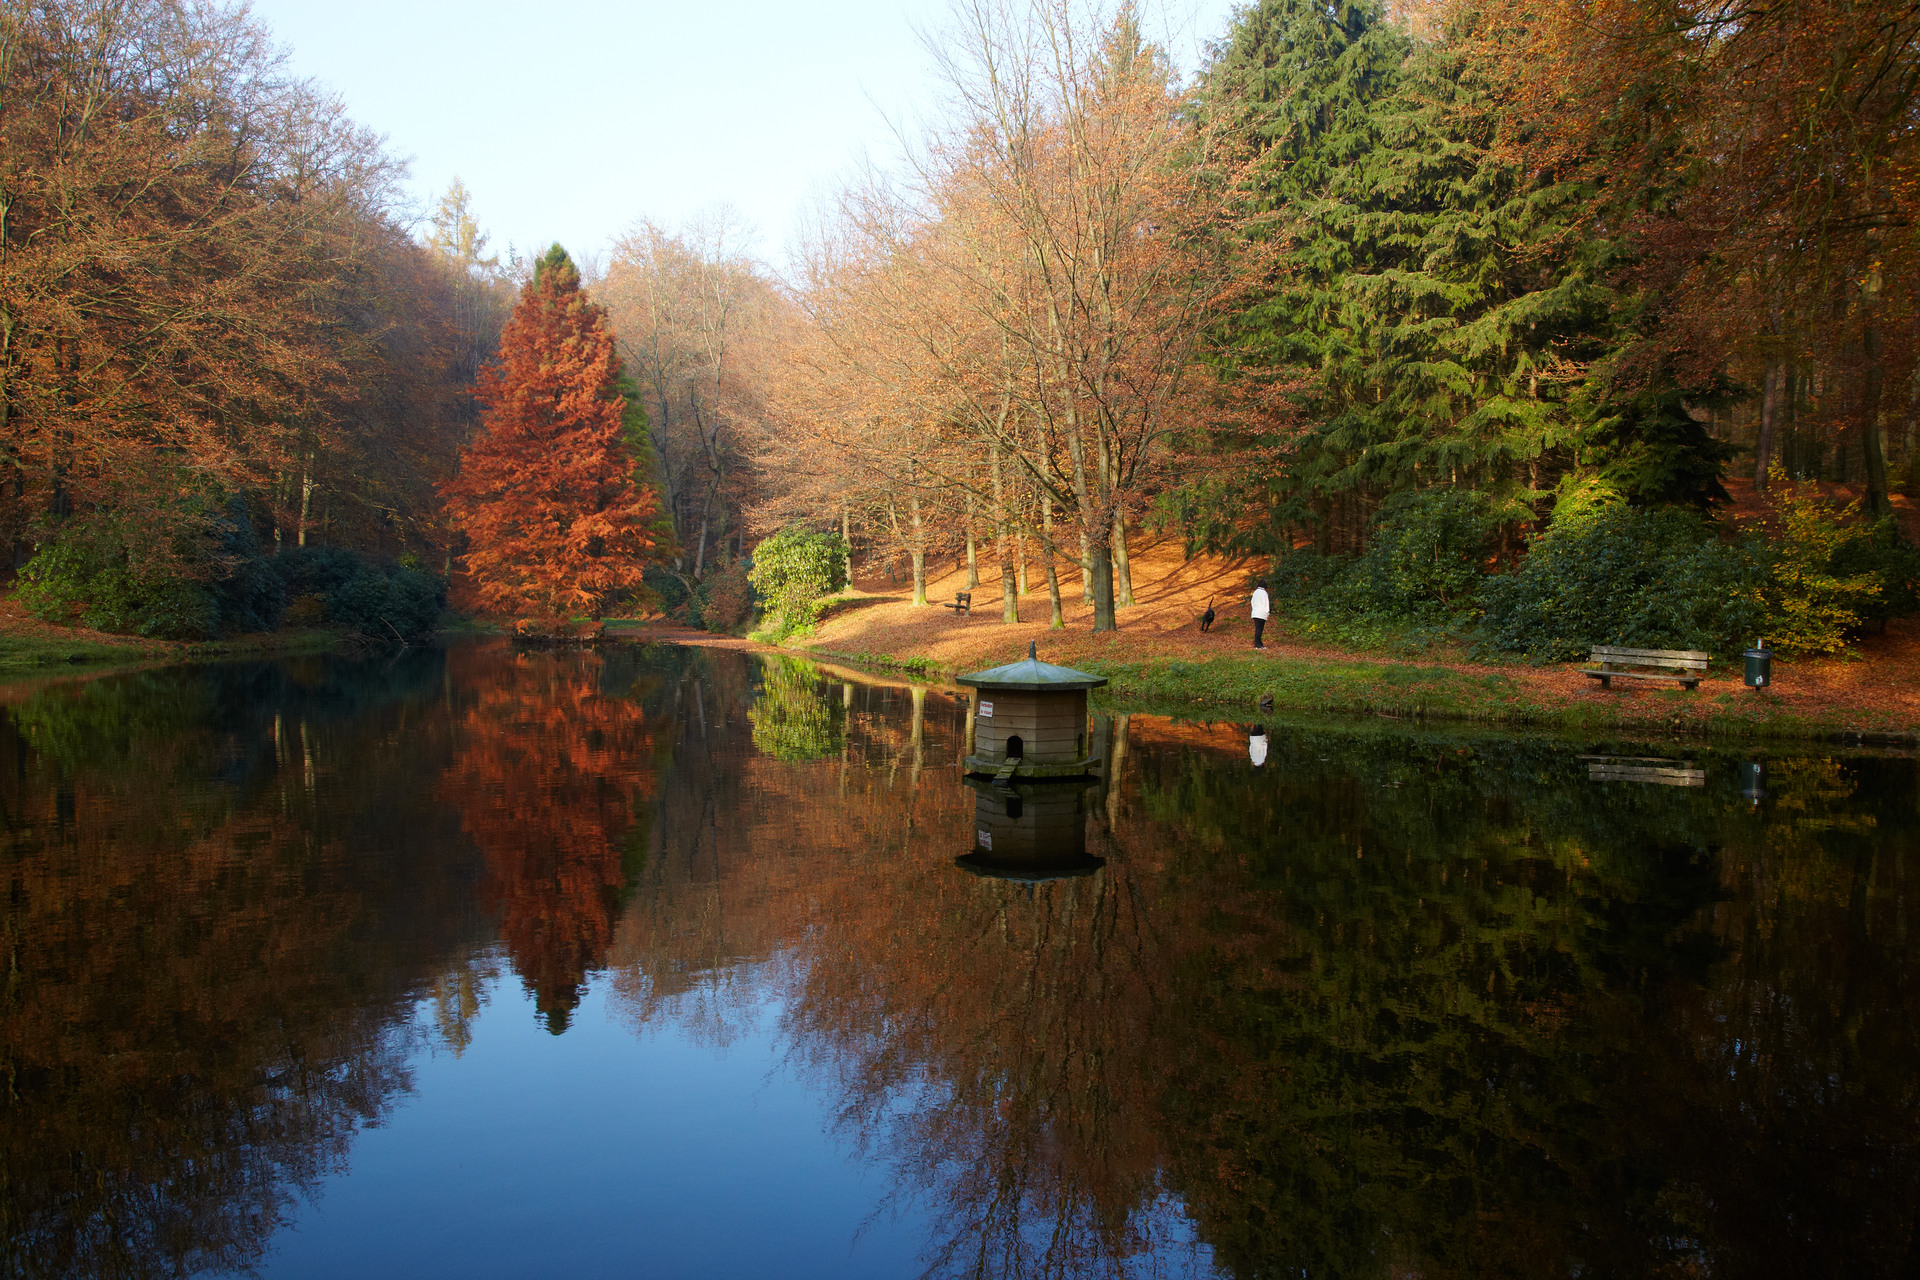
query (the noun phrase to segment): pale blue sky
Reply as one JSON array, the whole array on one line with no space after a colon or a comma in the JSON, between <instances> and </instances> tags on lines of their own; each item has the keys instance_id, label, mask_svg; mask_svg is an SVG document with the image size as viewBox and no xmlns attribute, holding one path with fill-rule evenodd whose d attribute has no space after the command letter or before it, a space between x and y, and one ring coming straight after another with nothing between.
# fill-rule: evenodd
<instances>
[{"instance_id":1,"label":"pale blue sky","mask_svg":"<svg viewBox=\"0 0 1920 1280\"><path fill-rule=\"evenodd\" d=\"M293 69L340 92L356 120L388 136L391 151L412 160L413 188L422 207L458 173L474 193L476 215L500 251L511 241L521 253L558 239L579 257L603 253L610 239L643 215L670 225L727 202L759 230L760 255L777 262L802 211L868 155L884 161L897 150L887 118L911 121L935 109L940 93L916 30L947 26L948 0L837 0L831 4L746 0L723 4L554 0L546 5L418 0L255 0L253 8L290 52ZM1224 33L1234 0L1146 0L1149 22L1185 70L1194 67L1202 45Z\"/></svg>"}]
</instances>

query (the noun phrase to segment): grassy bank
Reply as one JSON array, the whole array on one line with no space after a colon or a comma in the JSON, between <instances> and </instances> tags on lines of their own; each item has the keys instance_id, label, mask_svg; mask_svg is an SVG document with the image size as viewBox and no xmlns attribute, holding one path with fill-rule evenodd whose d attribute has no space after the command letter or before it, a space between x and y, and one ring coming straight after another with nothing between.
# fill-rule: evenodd
<instances>
[{"instance_id":1,"label":"grassy bank","mask_svg":"<svg viewBox=\"0 0 1920 1280\"><path fill-rule=\"evenodd\" d=\"M1133 661L1062 655L1053 658L1109 678L1095 701L1122 710L1146 710L1190 716L1212 710L1239 720L1267 713L1381 717L1540 729L1589 735L1634 737L1686 735L1767 740L1831 740L1893 746L1920 746L1920 732L1895 711L1877 714L1849 708L1811 714L1745 688L1732 673L1721 672L1690 693L1676 687L1608 691L1565 668L1489 668L1376 660L1366 655L1269 657L1255 654ZM823 659L947 680L960 673L926 656L837 651L810 645L805 651Z\"/></svg>"},{"instance_id":2,"label":"grassy bank","mask_svg":"<svg viewBox=\"0 0 1920 1280\"><path fill-rule=\"evenodd\" d=\"M81 635L0 633L0 677L48 675L61 668L82 668L93 672L105 668L137 667L158 663L330 652L340 647L343 639L336 633L321 631L300 631L239 637L223 641L187 643L131 638L98 639Z\"/></svg>"}]
</instances>

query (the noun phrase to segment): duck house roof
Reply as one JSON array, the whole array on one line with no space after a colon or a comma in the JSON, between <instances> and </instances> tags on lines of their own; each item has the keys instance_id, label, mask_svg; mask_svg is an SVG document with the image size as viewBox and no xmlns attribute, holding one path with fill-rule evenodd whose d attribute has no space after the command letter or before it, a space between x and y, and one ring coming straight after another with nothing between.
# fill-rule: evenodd
<instances>
[{"instance_id":1,"label":"duck house roof","mask_svg":"<svg viewBox=\"0 0 1920 1280\"><path fill-rule=\"evenodd\" d=\"M1031 692L1084 690L1106 685L1108 678L1038 660L1034 643L1030 642L1029 655L1023 660L956 678L958 684L984 690Z\"/></svg>"}]
</instances>

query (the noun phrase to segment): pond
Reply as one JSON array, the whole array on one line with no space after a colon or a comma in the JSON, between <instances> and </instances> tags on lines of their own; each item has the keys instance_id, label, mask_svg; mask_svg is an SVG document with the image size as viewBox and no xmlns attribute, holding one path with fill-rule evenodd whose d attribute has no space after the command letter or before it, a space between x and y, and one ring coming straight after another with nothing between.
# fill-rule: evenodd
<instances>
[{"instance_id":1,"label":"pond","mask_svg":"<svg viewBox=\"0 0 1920 1280\"><path fill-rule=\"evenodd\" d=\"M1920 793L1914 759L1807 747L1761 753L1501 736L1399 722L1210 724L1097 711L1090 735L1104 778L1009 791L963 781L968 704L949 692L842 679L792 659L672 646L529 654L492 641L434 651L173 668L0 694L4 1003L0 1005L0 1275L26 1277L646 1276L1857 1277L1912 1275L1920 1258Z\"/></svg>"}]
</instances>

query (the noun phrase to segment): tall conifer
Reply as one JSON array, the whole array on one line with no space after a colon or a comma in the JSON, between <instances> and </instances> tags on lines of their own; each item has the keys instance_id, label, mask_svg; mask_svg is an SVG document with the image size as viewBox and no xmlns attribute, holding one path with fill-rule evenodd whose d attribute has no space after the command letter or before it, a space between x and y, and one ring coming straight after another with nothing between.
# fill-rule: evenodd
<instances>
[{"instance_id":1,"label":"tall conifer","mask_svg":"<svg viewBox=\"0 0 1920 1280\"><path fill-rule=\"evenodd\" d=\"M612 592L639 588L644 563L660 554L653 489L637 484L625 434L626 399L621 392L621 367L605 312L583 295L578 271L557 243L538 262L503 333L497 362L481 373L477 394L483 407L481 432L463 453L460 474L445 486L450 515L471 542L466 559L484 606L551 629L571 615L594 615Z\"/></svg>"}]
</instances>

